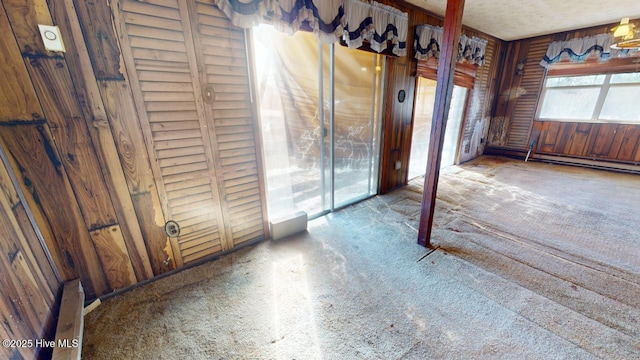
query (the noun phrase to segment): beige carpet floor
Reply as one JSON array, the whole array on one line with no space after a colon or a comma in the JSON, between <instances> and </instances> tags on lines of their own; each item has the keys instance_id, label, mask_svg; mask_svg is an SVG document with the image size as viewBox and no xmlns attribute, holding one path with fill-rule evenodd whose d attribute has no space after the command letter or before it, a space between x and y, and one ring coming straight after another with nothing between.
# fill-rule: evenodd
<instances>
[{"instance_id":1,"label":"beige carpet floor","mask_svg":"<svg viewBox=\"0 0 640 360\"><path fill-rule=\"evenodd\" d=\"M439 249L421 259L429 251L416 243L421 194L421 178L396 192L376 197L310 222L308 233L277 241L266 241L110 299L85 317L84 359L548 359L640 359L640 176L490 157L482 157L466 164L447 168L440 180L433 243Z\"/></svg>"}]
</instances>

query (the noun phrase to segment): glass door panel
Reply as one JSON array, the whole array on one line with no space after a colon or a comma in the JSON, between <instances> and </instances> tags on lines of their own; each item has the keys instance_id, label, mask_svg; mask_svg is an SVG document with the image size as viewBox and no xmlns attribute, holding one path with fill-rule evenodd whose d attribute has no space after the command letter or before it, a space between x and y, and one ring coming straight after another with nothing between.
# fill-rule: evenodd
<instances>
[{"instance_id":1,"label":"glass door panel","mask_svg":"<svg viewBox=\"0 0 640 360\"><path fill-rule=\"evenodd\" d=\"M335 46L334 107L334 198L335 206L339 207L374 194L377 187L377 165L375 161L378 157L377 133L379 129L380 117L380 102L378 101L382 82L382 56L367 52L355 50L340 46Z\"/></svg>"},{"instance_id":2,"label":"glass door panel","mask_svg":"<svg viewBox=\"0 0 640 360\"><path fill-rule=\"evenodd\" d=\"M411 148L408 172L408 180L425 174L426 170L432 116L435 99L436 81L419 77L415 92L416 92L416 97L414 109L414 115Z\"/></svg>"},{"instance_id":3,"label":"glass door panel","mask_svg":"<svg viewBox=\"0 0 640 360\"><path fill-rule=\"evenodd\" d=\"M433 110L435 99L436 81L420 77L419 76L416 88L416 99L414 111L414 123L412 135L412 141L408 174L408 180L425 174L428 156L429 143ZM454 86L451 104L445 134L441 164L441 169L454 164L456 160L463 117L466 104L467 89L459 86Z\"/></svg>"},{"instance_id":4,"label":"glass door panel","mask_svg":"<svg viewBox=\"0 0 640 360\"><path fill-rule=\"evenodd\" d=\"M315 37L311 33L299 32L292 36L275 31L272 26L262 25L254 31L254 48L256 72L257 93L259 100L264 153L269 217L274 218L302 210L312 214L323 211L322 168L321 152L322 136L322 123L320 119L318 86L319 50Z\"/></svg>"},{"instance_id":5,"label":"glass door panel","mask_svg":"<svg viewBox=\"0 0 640 360\"><path fill-rule=\"evenodd\" d=\"M459 145L459 141L462 123L466 105L467 89L460 86L454 86L451 103L445 133L441 163L441 168L445 168L456 163Z\"/></svg>"}]
</instances>

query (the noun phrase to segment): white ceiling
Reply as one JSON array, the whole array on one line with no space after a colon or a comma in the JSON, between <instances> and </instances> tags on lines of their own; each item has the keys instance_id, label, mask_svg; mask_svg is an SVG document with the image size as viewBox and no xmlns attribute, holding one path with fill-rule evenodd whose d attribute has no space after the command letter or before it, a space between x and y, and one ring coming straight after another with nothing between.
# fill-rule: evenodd
<instances>
[{"instance_id":1,"label":"white ceiling","mask_svg":"<svg viewBox=\"0 0 640 360\"><path fill-rule=\"evenodd\" d=\"M619 22L622 17L629 17L633 19L640 19L640 0L620 0L614 1L592 0L466 0L463 15L463 24L503 40L508 41L588 27ZM443 17L446 10L446 0L406 0L411 3ZM640 25L638 20L632 22Z\"/></svg>"}]
</instances>

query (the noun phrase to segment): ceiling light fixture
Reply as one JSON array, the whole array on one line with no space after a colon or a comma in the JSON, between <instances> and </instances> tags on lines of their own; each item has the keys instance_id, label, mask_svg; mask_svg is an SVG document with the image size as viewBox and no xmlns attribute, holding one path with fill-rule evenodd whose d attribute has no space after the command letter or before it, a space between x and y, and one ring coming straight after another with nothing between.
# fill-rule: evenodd
<instances>
[{"instance_id":1,"label":"ceiling light fixture","mask_svg":"<svg viewBox=\"0 0 640 360\"><path fill-rule=\"evenodd\" d=\"M612 29L614 38L620 38L618 42L610 46L613 49L633 49L640 48L640 37L636 35L635 25L629 22L629 18L623 18L618 26L617 26Z\"/></svg>"}]
</instances>

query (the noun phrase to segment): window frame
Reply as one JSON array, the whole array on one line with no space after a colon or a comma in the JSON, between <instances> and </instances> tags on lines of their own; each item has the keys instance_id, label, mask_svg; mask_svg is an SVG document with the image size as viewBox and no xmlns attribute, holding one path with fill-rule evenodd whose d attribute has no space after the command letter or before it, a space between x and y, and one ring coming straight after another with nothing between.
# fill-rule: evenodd
<instances>
[{"instance_id":1,"label":"window frame","mask_svg":"<svg viewBox=\"0 0 640 360\"><path fill-rule=\"evenodd\" d=\"M640 120L612 120L600 118L610 88L614 87L633 86L633 85L640 86L640 82L636 83L621 83L611 84L611 76L624 73L639 73L638 69L631 70L614 72L610 71L561 71L549 71L545 76L542 86L534 120L537 121L560 122L586 123L621 124L636 125L640 125ZM541 114L547 94L547 90L552 89L592 89L599 88L599 93L590 119L566 119L542 117ZM604 75L605 78L602 84L592 85L566 86L559 86L547 87L547 83L550 78L589 76L592 75Z\"/></svg>"}]
</instances>

